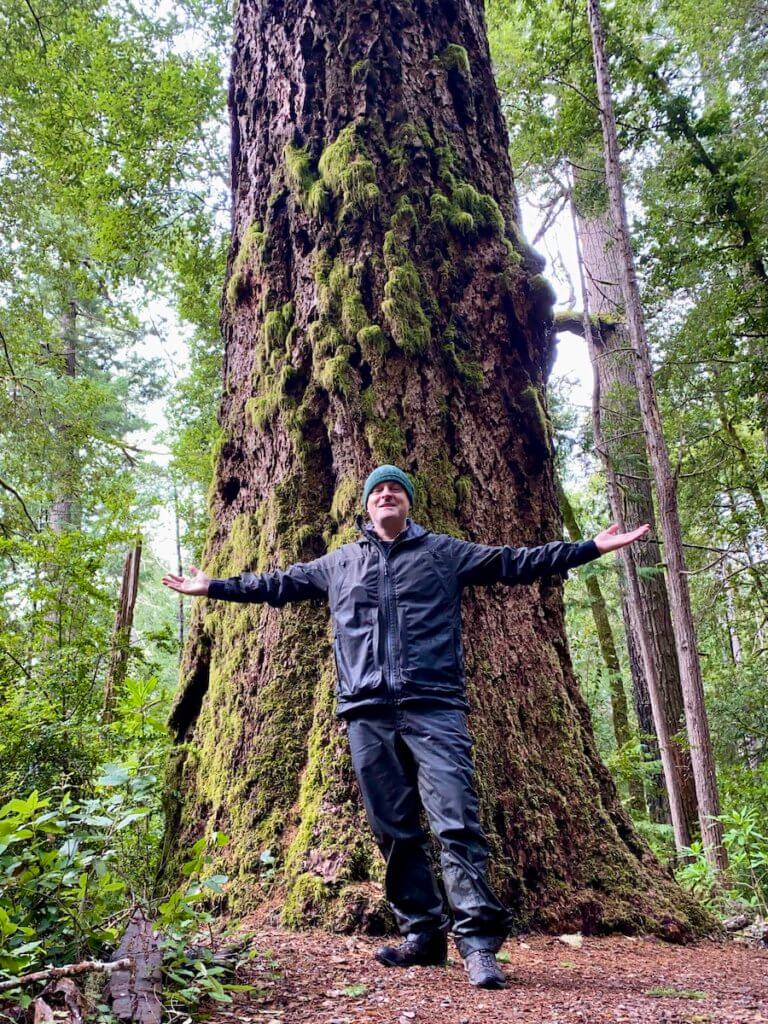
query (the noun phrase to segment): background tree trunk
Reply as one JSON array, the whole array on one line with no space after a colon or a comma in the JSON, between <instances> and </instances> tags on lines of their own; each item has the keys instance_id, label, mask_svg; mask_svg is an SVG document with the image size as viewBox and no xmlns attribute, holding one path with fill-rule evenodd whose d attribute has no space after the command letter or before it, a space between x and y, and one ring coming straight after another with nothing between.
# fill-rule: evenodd
<instances>
[{"instance_id":1,"label":"background tree trunk","mask_svg":"<svg viewBox=\"0 0 768 1024\"><path fill-rule=\"evenodd\" d=\"M629 598L627 605L631 618L631 634L636 643L641 660L660 754L674 835L675 847L679 851L691 844L682 803L679 774L673 757L671 735L664 711L664 704L648 626L640 593L638 574L632 548L623 548L616 554L622 565ZM599 378L595 376L592 397L592 424L595 447L601 459L605 474L609 501L615 522L620 532L627 531L616 473L603 441L601 412L602 402ZM582 316L583 333L593 365L597 362L597 356L583 262L577 230L574 222L574 234L583 307ZM572 203L571 210L575 222L576 213Z\"/></svg>"},{"instance_id":2,"label":"background tree trunk","mask_svg":"<svg viewBox=\"0 0 768 1024\"><path fill-rule=\"evenodd\" d=\"M560 535L544 389L551 360L551 295L539 258L523 241L480 3L359 1L336 4L242 0L237 9L231 103L234 224L223 320L226 344L221 422L225 435L216 471L205 569L215 577L310 558L353 538L363 478L377 462L396 461L414 475L417 492L415 516L428 526L480 541L535 545ZM279 893L287 924L322 922L338 928L382 925L378 907L381 865L363 820L342 727L335 719L326 609L302 605L280 609L198 601L172 722L181 743L171 787L181 794L168 830L178 850L209 825L232 837L223 852L232 898L242 905ZM702 924L701 912L678 890L635 834L595 749L589 715L574 680L565 639L561 585L553 582L466 594L465 637L483 818L493 853L494 882L521 922L559 928L652 928L677 937Z\"/></svg>"},{"instance_id":3,"label":"background tree trunk","mask_svg":"<svg viewBox=\"0 0 768 1024\"><path fill-rule=\"evenodd\" d=\"M580 211L578 197L574 197L575 222L579 237L590 313L600 319L600 329L593 331L596 358L591 361L601 397L600 410L603 443L615 473L624 521L631 527L647 521L652 528L649 542L634 547L632 554L638 569L638 585L656 666L668 729L673 738L680 733L681 742L673 743L672 751L678 770L682 802L689 831L696 830L698 815L695 786L685 737L684 708L675 643L657 533L648 461L636 385L632 346L624 318L624 304L616 261L617 243L608 212L590 211L589 216ZM640 658L632 660L639 673L633 677L638 712L651 708ZM638 616L633 617L631 603L625 610L625 620L631 624L627 642L637 644ZM641 728L647 736L655 733L652 721L640 719ZM663 820L670 821L667 799L662 796L665 812ZM626 606L629 599L626 583L622 588L622 599ZM658 811L659 799L650 801L650 811ZM575 189L578 195L579 171L574 167ZM590 188L594 198L594 181Z\"/></svg>"},{"instance_id":4,"label":"background tree trunk","mask_svg":"<svg viewBox=\"0 0 768 1024\"><path fill-rule=\"evenodd\" d=\"M699 812L702 839L708 862L717 873L726 869L727 857L722 841L722 827L718 819L720 808L714 762L704 701L703 686L690 601L677 505L676 482L672 472L659 414L650 355L632 250L625 204L617 138L599 0L587 0L587 4L604 141L605 173L617 243L617 260L620 271L628 331L635 357L635 371L643 425L657 493L667 569L668 588Z\"/></svg>"},{"instance_id":5,"label":"background tree trunk","mask_svg":"<svg viewBox=\"0 0 768 1024\"><path fill-rule=\"evenodd\" d=\"M599 646L608 677L613 731L617 748L621 748L631 741L633 734L630 724L628 708L619 659L604 597L598 579L589 573L585 581ZM564 524L571 541L575 542L584 539L572 506L558 478L556 478L557 493ZM633 809L641 812L645 811L645 798L642 780L634 777L629 784L630 803Z\"/></svg>"}]
</instances>

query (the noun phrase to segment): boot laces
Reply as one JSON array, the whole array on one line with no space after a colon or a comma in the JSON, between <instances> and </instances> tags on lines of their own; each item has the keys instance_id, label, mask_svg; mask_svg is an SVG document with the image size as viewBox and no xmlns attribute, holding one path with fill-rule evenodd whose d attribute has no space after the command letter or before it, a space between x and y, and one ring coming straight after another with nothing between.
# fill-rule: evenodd
<instances>
[{"instance_id":1,"label":"boot laces","mask_svg":"<svg viewBox=\"0 0 768 1024\"><path fill-rule=\"evenodd\" d=\"M497 969L497 964L494 952L486 950L479 950L476 955L476 959L480 966L486 969Z\"/></svg>"},{"instance_id":2,"label":"boot laces","mask_svg":"<svg viewBox=\"0 0 768 1024\"><path fill-rule=\"evenodd\" d=\"M499 970L499 966L496 962L496 954L488 949L477 949L471 954L476 969L495 972Z\"/></svg>"}]
</instances>

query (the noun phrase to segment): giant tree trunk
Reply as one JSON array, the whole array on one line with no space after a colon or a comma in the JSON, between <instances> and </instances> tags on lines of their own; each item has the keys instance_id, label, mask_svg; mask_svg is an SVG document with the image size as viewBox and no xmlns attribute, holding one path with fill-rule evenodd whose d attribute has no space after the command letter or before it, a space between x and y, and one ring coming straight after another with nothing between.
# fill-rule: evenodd
<instances>
[{"instance_id":1,"label":"giant tree trunk","mask_svg":"<svg viewBox=\"0 0 768 1024\"><path fill-rule=\"evenodd\" d=\"M703 685L690 600L677 504L676 481L672 472L656 399L653 371L632 250L623 190L616 126L613 111L609 71L605 49L599 0L587 0L587 4L604 141L605 173L617 243L617 261L621 277L628 331L635 360L636 381L644 431L659 504L659 515L665 550L668 588L699 812L702 841L709 864L718 873L727 867L727 856L722 843L722 827L719 819L720 808L713 754L704 702Z\"/></svg>"},{"instance_id":2,"label":"giant tree trunk","mask_svg":"<svg viewBox=\"0 0 768 1024\"><path fill-rule=\"evenodd\" d=\"M211 494L211 526L205 569L218 576L310 558L351 539L363 478L378 461L396 461L416 477L418 521L480 541L536 544L560 535L544 389L551 360L551 295L538 258L521 240L503 122L491 72L480 0L464 2L240 0L231 86L234 227L223 319L227 353L221 419L225 434ZM180 744L172 786L180 795L168 833L178 850L210 826L232 837L221 853L233 898L241 906L280 894L284 922L374 927L381 865L364 823L341 726L335 719L326 609L304 605L280 609L198 601L172 722ZM465 636L482 811L492 850L494 882L521 922L563 928L651 928L678 936L704 920L637 838L595 749L590 720L572 673L564 632L561 585L552 583L466 594Z\"/></svg>"},{"instance_id":3,"label":"giant tree trunk","mask_svg":"<svg viewBox=\"0 0 768 1024\"><path fill-rule=\"evenodd\" d=\"M684 708L675 643L657 534L647 453L638 398L631 341L623 318L624 302L615 258L617 243L608 212L583 214L575 201L575 219L583 261L590 313L599 315L601 329L592 331L596 354L593 370L601 398L600 411L603 443L615 473L623 518L631 527L646 522L652 525L650 540L631 549L638 569L638 585L645 614L642 619L635 614L626 584L622 588L629 643L638 646L637 633L644 621L648 626L669 732L682 738L672 748L680 780L680 791L689 832L694 831L697 821L696 791L685 737ZM651 708L640 657L631 662L639 671L633 677L638 715ZM653 722L640 718L641 728L646 735L654 733Z\"/></svg>"}]
</instances>

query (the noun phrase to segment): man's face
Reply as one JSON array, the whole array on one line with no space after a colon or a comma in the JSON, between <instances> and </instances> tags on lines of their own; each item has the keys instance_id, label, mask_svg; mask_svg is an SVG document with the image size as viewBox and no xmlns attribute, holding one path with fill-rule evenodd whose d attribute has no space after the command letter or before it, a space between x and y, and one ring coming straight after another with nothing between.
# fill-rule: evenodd
<instances>
[{"instance_id":1,"label":"man's face","mask_svg":"<svg viewBox=\"0 0 768 1024\"><path fill-rule=\"evenodd\" d=\"M407 493L400 483L393 481L383 481L373 488L368 499L366 509L369 517L375 526L386 526L391 527L398 524L404 526L409 507L409 501Z\"/></svg>"}]
</instances>

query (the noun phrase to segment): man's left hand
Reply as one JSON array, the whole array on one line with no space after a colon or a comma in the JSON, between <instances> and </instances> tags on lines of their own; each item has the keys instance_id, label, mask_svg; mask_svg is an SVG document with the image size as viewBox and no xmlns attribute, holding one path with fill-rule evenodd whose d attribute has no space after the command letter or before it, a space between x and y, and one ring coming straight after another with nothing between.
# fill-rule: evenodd
<instances>
[{"instance_id":1,"label":"man's left hand","mask_svg":"<svg viewBox=\"0 0 768 1024\"><path fill-rule=\"evenodd\" d=\"M619 533L617 524L613 524L593 538L601 555L624 547L640 539L648 534L650 530L650 524L643 524L636 529L625 533Z\"/></svg>"}]
</instances>

